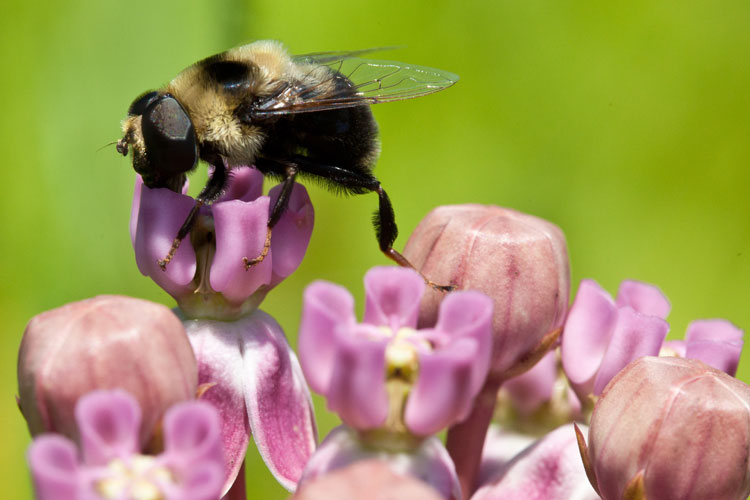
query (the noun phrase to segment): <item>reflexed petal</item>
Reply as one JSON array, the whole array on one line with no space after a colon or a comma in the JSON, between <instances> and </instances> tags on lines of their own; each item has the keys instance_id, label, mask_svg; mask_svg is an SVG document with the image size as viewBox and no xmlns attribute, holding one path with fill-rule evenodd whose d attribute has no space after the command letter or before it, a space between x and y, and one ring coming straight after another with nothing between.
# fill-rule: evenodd
<instances>
[{"instance_id":1,"label":"reflexed petal","mask_svg":"<svg viewBox=\"0 0 750 500\"><path fill-rule=\"evenodd\" d=\"M655 316L666 319L670 311L671 306L668 300L657 286L633 280L624 280L620 285L616 299L616 304L618 308L627 306L644 315Z\"/></svg>"},{"instance_id":2,"label":"reflexed petal","mask_svg":"<svg viewBox=\"0 0 750 500\"><path fill-rule=\"evenodd\" d=\"M402 327L416 328L420 302L426 285L421 277L414 270L400 267L377 267L368 271L364 279L366 300L364 316L364 323L380 326L388 326L395 331Z\"/></svg>"},{"instance_id":3,"label":"reflexed petal","mask_svg":"<svg viewBox=\"0 0 750 500\"><path fill-rule=\"evenodd\" d=\"M152 189L142 185L140 192L140 205L138 210L134 246L138 268L142 274L150 277L160 286L172 295L185 293L184 286L191 282L195 274L196 264L195 253L189 239L184 240L164 272L157 263L168 254L174 239L195 203L193 198L164 188Z\"/></svg>"},{"instance_id":4,"label":"reflexed petal","mask_svg":"<svg viewBox=\"0 0 750 500\"><path fill-rule=\"evenodd\" d=\"M561 352L562 362L565 372L573 385L581 386L581 392L586 393L591 391L593 384L593 378L600 366L611 337L617 318L617 310L609 294L605 291L593 280L585 279L581 283L575 299L567 317L561 343Z\"/></svg>"},{"instance_id":5,"label":"reflexed petal","mask_svg":"<svg viewBox=\"0 0 750 500\"><path fill-rule=\"evenodd\" d=\"M78 493L80 481L76 447L71 441L61 436L53 434L46 434L38 437L30 445L27 456L37 500L79 500Z\"/></svg>"},{"instance_id":6,"label":"reflexed petal","mask_svg":"<svg viewBox=\"0 0 750 500\"><path fill-rule=\"evenodd\" d=\"M327 398L327 407L338 413L344 423L359 430L376 428L384 423L388 412L389 403L385 385L386 367L385 363L386 337L376 340L368 338L365 332L372 327L368 325L357 325L349 331L342 331L338 337L335 353L332 361L333 371L328 387L323 393Z\"/></svg>"},{"instance_id":7,"label":"reflexed petal","mask_svg":"<svg viewBox=\"0 0 750 500\"><path fill-rule=\"evenodd\" d=\"M559 428L540 439L520 453L511 461L496 471L493 484L485 484L472 496L472 500L560 499L571 500L598 500L599 497L588 482L580 457L573 426L569 424Z\"/></svg>"},{"instance_id":8,"label":"reflexed petal","mask_svg":"<svg viewBox=\"0 0 750 500\"><path fill-rule=\"evenodd\" d=\"M705 320L697 320L692 322L688 325L685 338L688 343L701 340L710 340L718 342L742 342L744 332L727 320L719 319L707 319Z\"/></svg>"},{"instance_id":9,"label":"reflexed petal","mask_svg":"<svg viewBox=\"0 0 750 500\"><path fill-rule=\"evenodd\" d=\"M419 352L419 377L408 398L404 418L407 427L413 434L425 436L435 433L447 426L466 417L471 408L476 392L469 390L472 384L473 366L480 355L487 354L479 352L479 342L470 338L462 338L453 342L446 348L431 353Z\"/></svg>"},{"instance_id":10,"label":"reflexed petal","mask_svg":"<svg viewBox=\"0 0 750 500\"><path fill-rule=\"evenodd\" d=\"M188 401L176 405L169 409L164 418L164 437L166 454L171 456L180 461L182 465L189 467L197 463L206 461L221 464L223 459L221 435L221 423L218 411L209 403L201 401Z\"/></svg>"},{"instance_id":11,"label":"reflexed petal","mask_svg":"<svg viewBox=\"0 0 750 500\"><path fill-rule=\"evenodd\" d=\"M141 410L136 400L129 394L121 390L114 390L110 391L101 390L90 393L80 398L76 406L75 413L81 440L81 448L85 463L89 465L102 465L113 459L125 457L140 451L140 445L138 441L139 430L141 422Z\"/></svg>"},{"instance_id":12,"label":"reflexed petal","mask_svg":"<svg viewBox=\"0 0 750 500\"><path fill-rule=\"evenodd\" d=\"M473 397L479 390L483 384L487 374L491 357L492 347L492 320L493 302L489 297L481 293L472 291L450 293L441 304L435 329L447 333L452 338L468 337L477 341L477 352L472 368L471 384L469 390Z\"/></svg>"},{"instance_id":13,"label":"reflexed petal","mask_svg":"<svg viewBox=\"0 0 750 500\"><path fill-rule=\"evenodd\" d=\"M290 195L287 209L274 227L271 242L273 277L273 286L294 272L300 264L306 252L312 233L314 222L314 210L306 189L301 184L295 184ZM271 210L275 204L281 190L281 185L272 188L269 193Z\"/></svg>"},{"instance_id":14,"label":"reflexed petal","mask_svg":"<svg viewBox=\"0 0 750 500\"><path fill-rule=\"evenodd\" d=\"M249 440L250 432L244 393L244 372L242 355L240 348L239 333L235 330L240 327L237 323L205 320L189 320L184 323L198 363L199 383L215 384L204 393L201 400L211 403L219 412L222 423L221 431L224 454L226 481L222 492L226 491L234 481L244 459Z\"/></svg>"},{"instance_id":15,"label":"reflexed petal","mask_svg":"<svg viewBox=\"0 0 750 500\"><path fill-rule=\"evenodd\" d=\"M240 304L261 286L269 284L271 280L273 254L269 252L265 260L249 269L245 268L243 258L253 259L261 255L266 237L269 205L269 198L265 196L250 202L235 200L218 203L212 206L216 239L216 250L210 272L210 283L213 290L221 293L231 303Z\"/></svg>"},{"instance_id":16,"label":"reflexed petal","mask_svg":"<svg viewBox=\"0 0 750 500\"><path fill-rule=\"evenodd\" d=\"M294 490L302 474L303 469L316 447L317 435L311 398L297 359L287 342L283 332L274 319L260 310L247 317L241 334L244 363L245 397L252 434L260 455L276 479L288 490Z\"/></svg>"},{"instance_id":17,"label":"reflexed petal","mask_svg":"<svg viewBox=\"0 0 750 500\"><path fill-rule=\"evenodd\" d=\"M642 315L628 307L623 307L617 311L617 319L611 339L594 384L593 393L599 395L610 380L629 363L643 356L657 356L669 329L668 323L659 317Z\"/></svg>"},{"instance_id":18,"label":"reflexed petal","mask_svg":"<svg viewBox=\"0 0 750 500\"><path fill-rule=\"evenodd\" d=\"M334 368L334 355L337 347L336 332L338 325L349 326L353 327L357 323L354 314L354 300L350 293L343 287L325 282L314 282L306 288L304 295L303 308L298 338L298 348L304 373L311 388L317 392L325 393L331 382L331 378Z\"/></svg>"},{"instance_id":19,"label":"reflexed petal","mask_svg":"<svg viewBox=\"0 0 750 500\"><path fill-rule=\"evenodd\" d=\"M536 440L533 436L527 434L511 432L503 429L498 424L491 424L488 430L482 451L480 469L477 481L478 485L486 485L497 480L503 467L509 462L518 454L530 445Z\"/></svg>"}]
</instances>

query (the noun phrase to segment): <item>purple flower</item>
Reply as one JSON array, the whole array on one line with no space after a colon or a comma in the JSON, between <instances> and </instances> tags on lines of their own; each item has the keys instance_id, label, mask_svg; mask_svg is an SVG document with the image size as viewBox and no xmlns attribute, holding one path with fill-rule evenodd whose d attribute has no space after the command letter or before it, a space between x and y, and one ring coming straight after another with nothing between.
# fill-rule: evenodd
<instances>
[{"instance_id":1,"label":"purple flower","mask_svg":"<svg viewBox=\"0 0 750 500\"><path fill-rule=\"evenodd\" d=\"M219 497L224 478L218 415L210 405L197 401L184 402L171 407L165 415L163 425L164 451L156 456L141 454L139 443L139 429L141 425L141 412L136 400L123 390L95 391L81 398L76 406L76 418L80 443L80 455L72 441L58 434L44 434L35 439L28 451L28 459L38 500L160 499L171 500L215 500Z\"/></svg>"},{"instance_id":2,"label":"purple flower","mask_svg":"<svg viewBox=\"0 0 750 500\"><path fill-rule=\"evenodd\" d=\"M273 187L267 197L262 195L263 175L255 168L232 169L229 189L216 203L201 208L197 221L190 234L181 244L174 257L163 271L157 263L166 256L177 233L195 203L191 197L164 189L149 189L137 177L131 217L131 237L139 270L153 280L176 299L181 309L191 317L208 317L231 319L257 308L267 292L295 270L301 262L310 239L314 217L313 209L304 186L296 184L292 191L287 210L273 229L270 251L264 261L246 271L243 258L251 259L260 255L266 239L268 216L280 193L280 186Z\"/></svg>"},{"instance_id":3,"label":"purple flower","mask_svg":"<svg viewBox=\"0 0 750 500\"><path fill-rule=\"evenodd\" d=\"M699 361L670 357L643 357L628 365L607 386L595 406L588 435L588 448L581 442L591 482L604 500L631 498L698 500L731 499L746 499L750 493L750 386Z\"/></svg>"},{"instance_id":4,"label":"purple flower","mask_svg":"<svg viewBox=\"0 0 750 500\"><path fill-rule=\"evenodd\" d=\"M299 349L303 371L311 387L326 397L330 409L338 413L348 426L364 431L384 428L395 433L428 436L465 417L486 376L490 360L492 304L489 298L478 292L450 293L442 303L434 328L416 329L420 302L426 286L420 276L410 269L382 267L370 270L365 277L366 302L363 323L358 323L353 310L354 300L346 289L326 282L314 282L305 292L299 339Z\"/></svg>"},{"instance_id":5,"label":"purple flower","mask_svg":"<svg viewBox=\"0 0 750 500\"><path fill-rule=\"evenodd\" d=\"M257 310L234 321L218 321L202 319L185 320L184 324L198 361L199 383L211 385L201 398L211 403L218 409L221 417L226 477L225 493L238 474L245 455L251 431L258 451L273 475L286 488L293 491L308 459L315 449L317 436L311 398L296 357L277 322L264 312Z\"/></svg>"},{"instance_id":6,"label":"purple flower","mask_svg":"<svg viewBox=\"0 0 750 500\"><path fill-rule=\"evenodd\" d=\"M593 280L583 280L566 320L561 343L562 365L569 380L581 400L586 400L590 394L599 395L610 380L630 362L640 357L658 354L669 328L668 324L664 319L670 311L669 302L655 286L635 281L625 281L621 284L616 301Z\"/></svg>"},{"instance_id":7,"label":"purple flower","mask_svg":"<svg viewBox=\"0 0 750 500\"><path fill-rule=\"evenodd\" d=\"M665 343L666 350L671 351L681 357L691 359L696 359L734 376L736 372L743 344L743 331L727 320L719 319L695 320L688 325L684 341L680 340L669 341Z\"/></svg>"},{"instance_id":8,"label":"purple flower","mask_svg":"<svg viewBox=\"0 0 750 500\"><path fill-rule=\"evenodd\" d=\"M472 497L472 500L543 500L554 499L577 500L598 500L599 496L589 484L580 456L573 424L560 427L534 442L508 461L497 461L494 457L505 452L506 448L514 446L518 438L512 435L493 433L489 433L483 453L482 475L480 481L480 487Z\"/></svg>"}]
</instances>

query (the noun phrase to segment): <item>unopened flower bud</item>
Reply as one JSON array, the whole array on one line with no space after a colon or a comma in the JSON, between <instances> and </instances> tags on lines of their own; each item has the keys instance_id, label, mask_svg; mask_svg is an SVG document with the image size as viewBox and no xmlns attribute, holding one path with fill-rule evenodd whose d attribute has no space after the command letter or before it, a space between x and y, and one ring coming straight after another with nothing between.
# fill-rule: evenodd
<instances>
[{"instance_id":1,"label":"unopened flower bud","mask_svg":"<svg viewBox=\"0 0 750 500\"><path fill-rule=\"evenodd\" d=\"M18 365L19 404L32 436L44 432L56 432L73 439L78 438L74 410L78 398L95 389L123 389L135 397L144 413L139 433L139 445L144 445L167 408L178 402L194 398L198 382L195 357L181 322L167 307L143 300L119 296L98 296L42 313L31 320L26 329L20 348Z\"/></svg>"},{"instance_id":2,"label":"unopened flower bud","mask_svg":"<svg viewBox=\"0 0 750 500\"><path fill-rule=\"evenodd\" d=\"M568 305L570 281L569 263L564 235L557 226L542 219L502 207L469 204L437 207L422 220L406 244L404 255L426 276L438 283L456 285L459 290L478 290L490 296L494 303L493 330L494 344L490 373L500 374L511 368L537 347L546 335L562 326ZM439 304L445 297L444 293L431 289L423 297L419 320L420 327L435 325Z\"/></svg>"},{"instance_id":3,"label":"unopened flower bud","mask_svg":"<svg viewBox=\"0 0 750 500\"><path fill-rule=\"evenodd\" d=\"M630 364L616 376L604 390L594 409L589 430L588 449L584 454L589 463L589 475L603 500L631 498L698 500L734 499L743 500L750 494L750 425L750 386L699 361L670 357L644 357Z\"/></svg>"}]
</instances>

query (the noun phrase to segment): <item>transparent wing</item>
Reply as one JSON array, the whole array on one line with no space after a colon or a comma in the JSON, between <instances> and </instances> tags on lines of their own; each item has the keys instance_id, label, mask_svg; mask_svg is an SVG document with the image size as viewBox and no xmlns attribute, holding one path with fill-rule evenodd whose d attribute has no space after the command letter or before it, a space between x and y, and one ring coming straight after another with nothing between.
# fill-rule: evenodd
<instances>
[{"instance_id":1,"label":"transparent wing","mask_svg":"<svg viewBox=\"0 0 750 500\"><path fill-rule=\"evenodd\" d=\"M254 118L261 118L274 115L311 112L410 99L430 94L448 88L458 80L458 76L449 72L427 67L396 62L362 58L357 56L382 49L366 49L352 52L327 52L297 56L292 61L308 71L306 77L283 86L273 95L256 104L251 113ZM321 66L329 68L321 72Z\"/></svg>"}]
</instances>

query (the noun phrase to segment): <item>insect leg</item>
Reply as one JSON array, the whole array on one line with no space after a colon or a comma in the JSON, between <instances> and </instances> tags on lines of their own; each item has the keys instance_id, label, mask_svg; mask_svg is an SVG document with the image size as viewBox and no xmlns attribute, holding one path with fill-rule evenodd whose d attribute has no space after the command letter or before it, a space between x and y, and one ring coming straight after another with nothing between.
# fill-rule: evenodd
<instances>
[{"instance_id":1,"label":"insect leg","mask_svg":"<svg viewBox=\"0 0 750 500\"><path fill-rule=\"evenodd\" d=\"M373 217L373 223L381 252L387 257L403 267L407 267L418 271L402 254L393 248L393 244L398 234L394 211L390 199L378 180L370 174L352 171L339 167L320 164L305 157L295 156L293 161L301 172L311 174L333 182L346 190L356 193L367 191L373 191L377 193L379 198L379 207ZM426 284L439 291L452 291L455 287L451 285L440 285L430 280L420 273Z\"/></svg>"},{"instance_id":2,"label":"insect leg","mask_svg":"<svg viewBox=\"0 0 750 500\"><path fill-rule=\"evenodd\" d=\"M191 230L196 220L199 211L202 206L213 202L220 197L224 190L227 180L227 170L222 160L212 162L214 170L207 183L198 196L195 204L184 221L171 245L169 252L164 259L158 261L158 264L164 272L167 265L173 258L182 241Z\"/></svg>"},{"instance_id":3,"label":"insect leg","mask_svg":"<svg viewBox=\"0 0 750 500\"><path fill-rule=\"evenodd\" d=\"M279 173L283 171L285 176L279 196L274 205L269 216L267 227L267 233L263 248L259 256L253 259L243 258L244 265L247 270L263 261L266 257L270 249L272 229L276 224L287 208L298 170L296 166L292 163L287 163L261 158L256 158L256 164L262 171Z\"/></svg>"}]
</instances>

